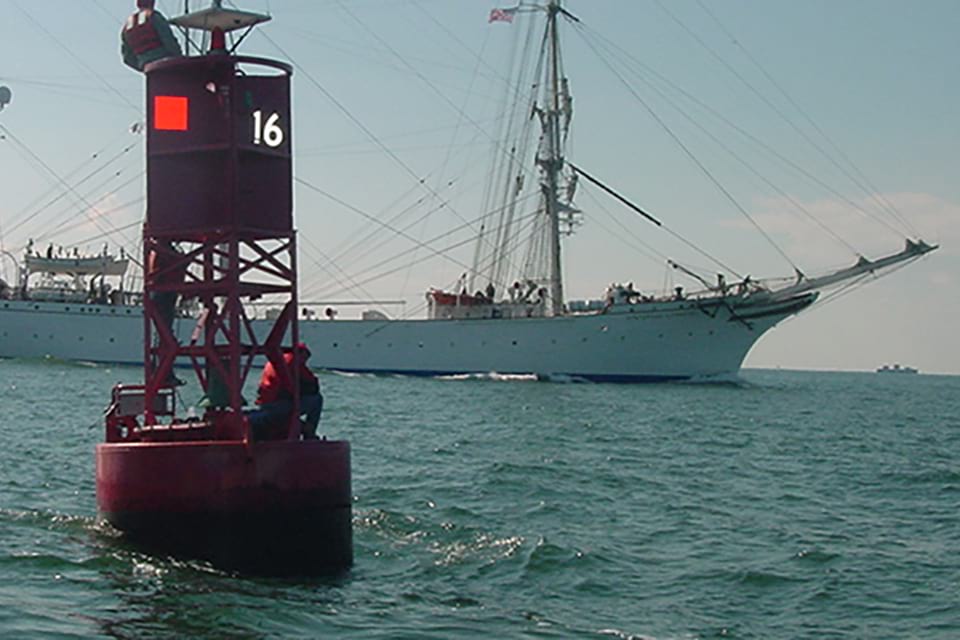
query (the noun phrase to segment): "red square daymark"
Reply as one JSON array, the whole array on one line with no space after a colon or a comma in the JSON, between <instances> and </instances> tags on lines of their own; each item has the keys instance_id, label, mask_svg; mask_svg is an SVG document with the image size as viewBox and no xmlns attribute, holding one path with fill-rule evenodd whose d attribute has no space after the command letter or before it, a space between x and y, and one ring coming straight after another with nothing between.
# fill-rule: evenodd
<instances>
[{"instance_id":1,"label":"red square daymark","mask_svg":"<svg viewBox=\"0 0 960 640\"><path fill-rule=\"evenodd\" d=\"M156 130L179 131L188 131L188 121L189 101L187 97L173 96L155 96L154 105L154 126Z\"/></svg>"}]
</instances>

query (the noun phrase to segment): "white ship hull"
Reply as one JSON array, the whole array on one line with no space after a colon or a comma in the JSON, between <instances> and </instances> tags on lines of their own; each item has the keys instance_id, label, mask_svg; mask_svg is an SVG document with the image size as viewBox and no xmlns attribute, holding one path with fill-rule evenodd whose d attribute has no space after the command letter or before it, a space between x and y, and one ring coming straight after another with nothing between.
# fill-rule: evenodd
<instances>
[{"instance_id":1,"label":"white ship hull","mask_svg":"<svg viewBox=\"0 0 960 640\"><path fill-rule=\"evenodd\" d=\"M637 382L735 375L753 344L774 324L813 303L815 293L780 301L743 303L733 308L717 302L678 301L626 305L609 313L514 319L427 320L345 320L300 322L301 339L311 345L314 366L341 371L433 376L491 372L606 381ZM139 307L20 301L4 301L0 306L0 357L34 358L42 357L93 362L139 364L143 359L143 320ZM186 318L177 320L176 331L181 341L188 341L195 322ZM265 322L254 322L261 337L271 326Z\"/></svg>"}]
</instances>

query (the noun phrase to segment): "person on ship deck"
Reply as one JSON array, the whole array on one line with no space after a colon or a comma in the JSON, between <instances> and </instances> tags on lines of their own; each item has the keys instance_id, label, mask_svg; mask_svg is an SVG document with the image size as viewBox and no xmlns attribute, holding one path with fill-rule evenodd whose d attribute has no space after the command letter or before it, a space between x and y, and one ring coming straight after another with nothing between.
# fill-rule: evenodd
<instances>
[{"instance_id":1,"label":"person on ship deck","mask_svg":"<svg viewBox=\"0 0 960 640\"><path fill-rule=\"evenodd\" d=\"M284 385L283 381L272 362L268 361L264 368L259 384L256 402L258 409L248 415L256 436L263 436L264 432L283 425L293 408L293 392L292 387ZM302 342L295 345L300 357L299 372L300 406L301 416L306 416L301 422L301 433L304 440L317 439L316 434L323 407L323 397L320 391L319 380L306 364L311 354L308 346ZM283 360L287 370L287 381L292 380L294 372L294 359L295 353L293 349L284 349Z\"/></svg>"},{"instance_id":2,"label":"person on ship deck","mask_svg":"<svg viewBox=\"0 0 960 640\"><path fill-rule=\"evenodd\" d=\"M121 51L124 63L133 69L142 72L147 64L170 57L178 57L182 55L181 49L166 18L155 7L155 0L137 0L137 11L126 20L121 35Z\"/></svg>"}]
</instances>

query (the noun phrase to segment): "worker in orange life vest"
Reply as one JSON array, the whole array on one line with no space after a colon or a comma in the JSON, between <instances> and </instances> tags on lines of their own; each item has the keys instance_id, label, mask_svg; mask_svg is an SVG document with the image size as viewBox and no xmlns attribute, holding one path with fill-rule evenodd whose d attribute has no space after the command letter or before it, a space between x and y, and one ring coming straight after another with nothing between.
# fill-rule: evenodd
<instances>
[{"instance_id":1,"label":"worker in orange life vest","mask_svg":"<svg viewBox=\"0 0 960 640\"><path fill-rule=\"evenodd\" d=\"M278 373L272 362L267 362L265 366L260 380L256 402L258 409L250 415L250 422L256 431L271 424L285 420L292 411L293 390L284 386ZM317 439L316 433L323 407L323 398L316 375L310 370L306 363L311 354L308 346L301 342L295 347L299 360L299 376L300 410L305 419L301 421L301 434L304 439ZM285 349L283 353L283 361L290 379L294 376L295 353L293 349Z\"/></svg>"},{"instance_id":2,"label":"worker in orange life vest","mask_svg":"<svg viewBox=\"0 0 960 640\"><path fill-rule=\"evenodd\" d=\"M128 18L121 34L123 59L125 64L138 71L142 71L147 64L161 59L182 55L182 51L165 17L154 8L155 0L137 0L138 11Z\"/></svg>"}]
</instances>

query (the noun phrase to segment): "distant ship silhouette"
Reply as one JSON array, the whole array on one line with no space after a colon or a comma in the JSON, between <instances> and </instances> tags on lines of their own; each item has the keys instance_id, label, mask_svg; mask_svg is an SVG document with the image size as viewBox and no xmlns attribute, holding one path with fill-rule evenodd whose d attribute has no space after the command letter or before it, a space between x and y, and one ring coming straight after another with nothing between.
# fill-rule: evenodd
<instances>
[{"instance_id":1,"label":"distant ship silhouette","mask_svg":"<svg viewBox=\"0 0 960 640\"><path fill-rule=\"evenodd\" d=\"M885 364L875 371L879 373L894 373L917 374L918 370L915 368L907 366L902 366L899 364L895 364L892 366Z\"/></svg>"}]
</instances>

